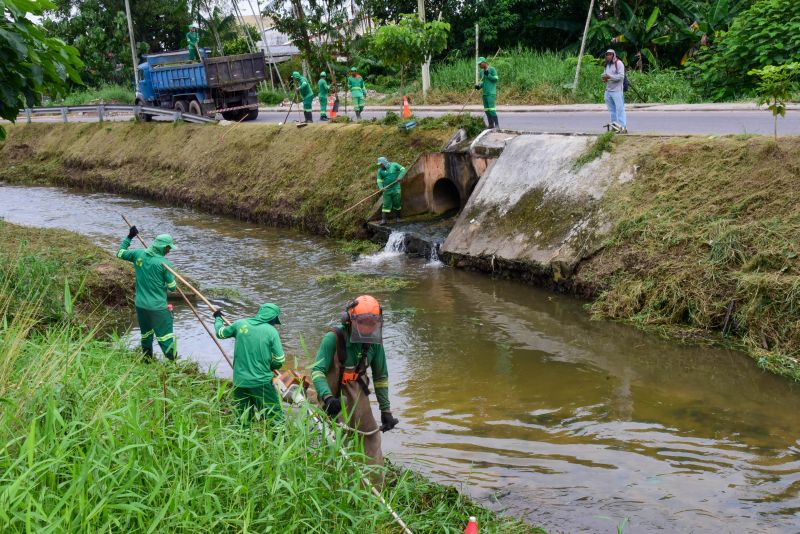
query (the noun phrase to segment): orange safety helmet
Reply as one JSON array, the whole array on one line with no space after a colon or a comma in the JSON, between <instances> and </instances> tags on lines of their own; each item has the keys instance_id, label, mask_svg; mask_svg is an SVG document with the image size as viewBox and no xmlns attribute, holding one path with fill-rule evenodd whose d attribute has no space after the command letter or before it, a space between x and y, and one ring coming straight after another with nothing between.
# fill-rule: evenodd
<instances>
[{"instance_id":1,"label":"orange safety helmet","mask_svg":"<svg viewBox=\"0 0 800 534\"><path fill-rule=\"evenodd\" d=\"M352 343L382 344L382 326L383 322L382 309L377 299L369 295L361 295L348 304L346 309L347 321L350 325L351 334L350 339Z\"/></svg>"}]
</instances>

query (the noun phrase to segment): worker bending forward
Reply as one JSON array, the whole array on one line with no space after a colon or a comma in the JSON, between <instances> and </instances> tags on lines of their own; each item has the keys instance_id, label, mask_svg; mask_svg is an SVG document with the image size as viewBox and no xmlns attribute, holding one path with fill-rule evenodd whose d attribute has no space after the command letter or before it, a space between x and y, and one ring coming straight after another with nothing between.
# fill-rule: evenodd
<instances>
[{"instance_id":1,"label":"worker bending forward","mask_svg":"<svg viewBox=\"0 0 800 534\"><path fill-rule=\"evenodd\" d=\"M260 414L269 422L274 425L283 423L284 417L280 399L272 381L273 371L281 368L286 360L278 331L275 326L281 324L279 307L269 302L261 306L255 317L237 320L227 327L223 324L222 313L219 309L214 312L216 334L219 339L236 338L234 352L233 379L233 394L240 416L244 416L244 423L248 425L254 414Z\"/></svg>"},{"instance_id":2,"label":"worker bending forward","mask_svg":"<svg viewBox=\"0 0 800 534\"><path fill-rule=\"evenodd\" d=\"M153 338L155 337L164 355L171 360L175 360L177 356L176 342L173 330L173 317L167 303L167 291L176 291L177 287L174 277L164 266L172 267L171 263L164 256L176 248L170 235L160 234L147 249L129 250L132 239L138 235L137 227L132 225L126 238L121 243L116 257L134 263L136 286L135 304L137 317L141 333L141 344L142 350L148 360L153 359Z\"/></svg>"},{"instance_id":3,"label":"worker bending forward","mask_svg":"<svg viewBox=\"0 0 800 534\"><path fill-rule=\"evenodd\" d=\"M332 418L338 417L347 425L369 435L363 436L365 453L372 465L383 466L380 431L384 432L392 429L400 422L392 416L390 409L388 372L385 354L382 344L382 329L383 319L382 310L377 300L370 295L363 295L349 303L341 319L341 324L325 335L319 348L311 374L312 381L325 412ZM381 427L377 426L369 402L369 380L366 373L367 367L371 368L373 383L381 414ZM345 403L347 418L341 417L342 402Z\"/></svg>"},{"instance_id":4,"label":"worker bending forward","mask_svg":"<svg viewBox=\"0 0 800 534\"><path fill-rule=\"evenodd\" d=\"M403 166L395 162L390 162L384 157L379 157L378 162L377 183L378 189L384 189L381 224L385 224L390 214L395 212L395 222L400 222L401 202L401 181L404 177L407 171Z\"/></svg>"},{"instance_id":5,"label":"worker bending forward","mask_svg":"<svg viewBox=\"0 0 800 534\"><path fill-rule=\"evenodd\" d=\"M296 88L303 100L304 119L306 123L313 123L312 107L314 95L313 91L307 79L298 72L296 71L292 73Z\"/></svg>"}]
</instances>

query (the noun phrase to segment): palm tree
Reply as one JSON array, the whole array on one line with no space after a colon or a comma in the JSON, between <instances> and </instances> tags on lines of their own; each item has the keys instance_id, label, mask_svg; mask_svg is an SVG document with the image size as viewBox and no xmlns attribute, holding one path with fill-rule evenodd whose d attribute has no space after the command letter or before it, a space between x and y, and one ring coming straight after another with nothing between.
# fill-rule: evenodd
<instances>
[{"instance_id":1,"label":"palm tree","mask_svg":"<svg viewBox=\"0 0 800 534\"><path fill-rule=\"evenodd\" d=\"M682 65L703 46L707 46L723 31L727 30L734 18L747 7L747 0L669 0L679 12L680 16L671 13L667 16L674 23L676 31L673 35L673 41L691 43L681 60Z\"/></svg>"},{"instance_id":2,"label":"palm tree","mask_svg":"<svg viewBox=\"0 0 800 534\"><path fill-rule=\"evenodd\" d=\"M656 52L656 46L668 43L671 39L670 35L664 33L666 29L659 23L660 8L654 7L647 20L641 17L625 2L621 0L617 3L620 9L620 18L604 21L604 25L611 29L616 36L611 39L611 43L619 43L628 44L634 50L634 67L641 72L644 68L645 60L652 65L657 65Z\"/></svg>"}]
</instances>

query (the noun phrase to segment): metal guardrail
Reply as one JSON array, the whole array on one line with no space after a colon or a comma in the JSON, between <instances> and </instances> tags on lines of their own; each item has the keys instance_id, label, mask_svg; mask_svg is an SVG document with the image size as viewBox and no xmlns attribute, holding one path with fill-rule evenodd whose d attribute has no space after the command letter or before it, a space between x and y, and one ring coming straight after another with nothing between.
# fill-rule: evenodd
<instances>
[{"instance_id":1,"label":"metal guardrail","mask_svg":"<svg viewBox=\"0 0 800 534\"><path fill-rule=\"evenodd\" d=\"M45 114L60 114L64 123L68 123L68 114L73 112L96 113L99 122L103 122L106 112L125 112L130 113L137 117L144 115L165 117L170 118L174 121L181 120L194 123L217 123L216 119L196 115L175 110L147 106L131 105L99 104L95 105L63 106L46 107L24 108L23 112L27 123L31 122L32 115Z\"/></svg>"}]
</instances>

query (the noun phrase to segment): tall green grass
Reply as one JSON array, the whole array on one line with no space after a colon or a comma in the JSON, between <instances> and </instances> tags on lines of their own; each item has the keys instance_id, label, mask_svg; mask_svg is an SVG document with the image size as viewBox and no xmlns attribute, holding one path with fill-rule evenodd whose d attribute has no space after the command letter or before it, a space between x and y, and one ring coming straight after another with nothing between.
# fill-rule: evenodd
<instances>
[{"instance_id":1,"label":"tall green grass","mask_svg":"<svg viewBox=\"0 0 800 534\"><path fill-rule=\"evenodd\" d=\"M42 312L41 307L69 287L49 269L36 269L26 280L23 292L30 298L18 299L17 283L31 257L19 255L7 257L0 273L0 532L294 532L301 533L398 532L389 514L360 482L361 448L346 444L340 432L328 443L305 412L291 411L286 427L273 431L259 422L245 430L233 410L229 385L185 363L145 364L118 339L99 340L96 331L74 324L66 317ZM416 532L460 532L468 515L477 515L487 532L534 532L531 527L495 515L457 494L411 473L390 469L383 495Z\"/></svg>"},{"instance_id":2,"label":"tall green grass","mask_svg":"<svg viewBox=\"0 0 800 534\"><path fill-rule=\"evenodd\" d=\"M51 104L61 104L71 106L104 103L133 104L135 99L135 93L132 87L117 85L105 85L95 88L89 88L71 93L64 98Z\"/></svg>"}]
</instances>

